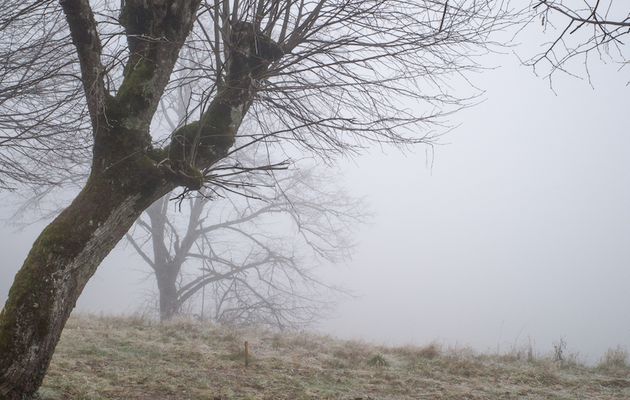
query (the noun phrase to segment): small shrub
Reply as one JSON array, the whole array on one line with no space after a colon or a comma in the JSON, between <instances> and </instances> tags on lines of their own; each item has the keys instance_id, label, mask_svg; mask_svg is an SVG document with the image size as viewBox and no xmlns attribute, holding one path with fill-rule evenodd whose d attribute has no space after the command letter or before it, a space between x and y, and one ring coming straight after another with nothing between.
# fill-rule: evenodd
<instances>
[{"instance_id":1,"label":"small shrub","mask_svg":"<svg viewBox=\"0 0 630 400\"><path fill-rule=\"evenodd\" d=\"M628 351L620 346L615 347L617 348L607 350L603 357L598 365L599 368L608 370L623 369L628 367Z\"/></svg>"},{"instance_id":2,"label":"small shrub","mask_svg":"<svg viewBox=\"0 0 630 400\"><path fill-rule=\"evenodd\" d=\"M368 361L368 365L373 366L380 367L384 367L389 365L389 364L382 354L378 354L371 357Z\"/></svg>"},{"instance_id":3,"label":"small shrub","mask_svg":"<svg viewBox=\"0 0 630 400\"><path fill-rule=\"evenodd\" d=\"M430 344L423 347L418 350L417 355L422 358L429 359L433 359L441 355L441 350L440 346L435 343Z\"/></svg>"}]
</instances>

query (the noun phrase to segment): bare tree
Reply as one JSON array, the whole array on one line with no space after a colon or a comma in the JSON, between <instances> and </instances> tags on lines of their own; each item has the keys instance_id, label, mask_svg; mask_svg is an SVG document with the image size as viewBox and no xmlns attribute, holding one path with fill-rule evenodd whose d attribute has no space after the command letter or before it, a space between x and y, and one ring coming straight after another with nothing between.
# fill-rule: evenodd
<instances>
[{"instance_id":1,"label":"bare tree","mask_svg":"<svg viewBox=\"0 0 630 400\"><path fill-rule=\"evenodd\" d=\"M545 76L551 80L554 73L559 71L573 76L577 75L572 66L572 61L581 62L590 80L589 66L592 59L617 63L622 67L628 64L628 47L624 40L630 35L630 8L626 2L611 0L584 0L579 2L558 0L537 0L532 2L533 13L532 18L538 21L551 36L553 40L543 45L543 51L525 62L530 66L548 68L545 72Z\"/></svg>"},{"instance_id":2,"label":"bare tree","mask_svg":"<svg viewBox=\"0 0 630 400\"><path fill-rule=\"evenodd\" d=\"M211 176L207 170L228 154L237 136L255 135L257 141L280 141L301 150L307 149L326 157L358 150L368 142L410 144L427 142L426 124L464 105L448 89L447 78L476 66L472 58L489 44L489 33L502 28L507 12L491 0L243 0L204 2L197 0L160 0L92 1L87 0L31 1L3 0L1 65L9 79L2 89L3 141L1 147L6 187L12 182L63 182L64 165L87 151L91 168L86 184L71 204L41 233L16 277L0 317L0 397L19 400L32 395L40 384L65 323L77 299L96 268L146 208L178 186L198 191ZM198 82L197 105L190 109L186 121L161 142L151 128L162 96L184 82L170 77L179 68L186 69L186 79ZM251 134L240 127L247 117L256 122L261 133ZM190 57L194 67L179 66L178 60Z\"/></svg>"},{"instance_id":3,"label":"bare tree","mask_svg":"<svg viewBox=\"0 0 630 400\"><path fill-rule=\"evenodd\" d=\"M210 315L213 320L232 324L261 323L282 328L304 324L319 316L324 300L317 293L331 288L322 283L314 274L311 267L317 259L334 262L348 258L351 246L350 233L353 226L365 220L366 214L360 200L351 198L340 190L332 190L331 183L312 167L248 175L246 182L240 181L241 192L237 194L216 188L214 193L207 190L185 202L187 218L184 224L180 214L166 196L153 204L137 222L137 228L127 236L132 246L154 272L158 288L160 319L167 320L180 312L184 304L200 292L204 291L201 317Z\"/></svg>"},{"instance_id":4,"label":"bare tree","mask_svg":"<svg viewBox=\"0 0 630 400\"><path fill-rule=\"evenodd\" d=\"M205 318L209 313L215 321L233 324L262 323L282 328L304 324L319 315L324 302L318 294L327 286L313 276L309 267L315 257L333 262L345 258L349 252L349 235L351 226L366 216L358 199L352 199L340 190L332 190L332 182L321 175L323 170L302 163L270 162L273 145L239 139L237 146L240 151L232 153L212 168L212 186L186 202L187 223L181 226L177 223L182 212L181 201L177 203L179 212L174 212L166 197L153 204L137 222L138 229L127 236L132 246L153 271L157 283L160 319L165 321L182 312L184 305L202 291L200 317ZM186 69L180 69L174 76L185 81L163 98L160 104L160 114L171 132L186 120L188 109L196 103L192 95L199 83L186 80ZM201 266L196 274L184 269L186 263ZM289 226L278 230L278 221L287 220ZM303 257L304 250L310 247L314 257ZM190 68L192 63L188 59L180 63ZM290 230L290 236L277 233ZM248 131L255 131L257 127L249 126ZM144 248L151 243L151 252ZM212 210L207 209L212 198Z\"/></svg>"}]
</instances>

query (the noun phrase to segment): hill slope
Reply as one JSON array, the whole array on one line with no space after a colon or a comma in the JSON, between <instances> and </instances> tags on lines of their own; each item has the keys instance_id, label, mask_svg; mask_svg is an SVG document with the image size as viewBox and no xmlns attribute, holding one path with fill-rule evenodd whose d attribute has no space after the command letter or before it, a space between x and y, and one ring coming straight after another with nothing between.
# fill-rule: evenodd
<instances>
[{"instance_id":1,"label":"hill slope","mask_svg":"<svg viewBox=\"0 0 630 400\"><path fill-rule=\"evenodd\" d=\"M485 356L466 351L441 351L437 346L389 348L304 334L280 334L258 331L240 331L189 322L181 322L159 326L134 318L74 317L68 323L39 395L45 400L78 399L123 399L127 400L206 399L214 400L241 399L365 399L630 399L630 375L627 369L607 370L586 368L576 365L562 366L547 360L521 360L516 356ZM249 342L251 356L249 366L244 365L244 340Z\"/></svg>"}]
</instances>

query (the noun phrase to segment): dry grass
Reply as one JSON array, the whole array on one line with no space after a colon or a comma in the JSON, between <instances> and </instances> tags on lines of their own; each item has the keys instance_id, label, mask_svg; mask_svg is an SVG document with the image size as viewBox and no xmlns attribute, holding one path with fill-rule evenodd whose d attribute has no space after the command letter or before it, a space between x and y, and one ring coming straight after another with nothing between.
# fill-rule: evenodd
<instances>
[{"instance_id":1,"label":"dry grass","mask_svg":"<svg viewBox=\"0 0 630 400\"><path fill-rule=\"evenodd\" d=\"M621 347L616 347L616 348L608 350L604 355L597 368L607 371L621 372L622 374L628 370L628 354L627 350Z\"/></svg>"},{"instance_id":2,"label":"dry grass","mask_svg":"<svg viewBox=\"0 0 630 400\"><path fill-rule=\"evenodd\" d=\"M79 399L172 400L199 399L217 400L236 399L341 399L345 400L372 399L630 399L630 373L625 364L625 353L612 354L603 360L609 366L590 369L578 365L564 366L549 360L525 359L514 357L480 355L468 350L445 350L436 344L420 347L411 346L392 348L305 334L280 334L261 331L243 331L183 321L158 326L138 318L74 317L68 323L40 393L44 400ZM244 367L243 342L249 341L251 355L249 368Z\"/></svg>"}]
</instances>

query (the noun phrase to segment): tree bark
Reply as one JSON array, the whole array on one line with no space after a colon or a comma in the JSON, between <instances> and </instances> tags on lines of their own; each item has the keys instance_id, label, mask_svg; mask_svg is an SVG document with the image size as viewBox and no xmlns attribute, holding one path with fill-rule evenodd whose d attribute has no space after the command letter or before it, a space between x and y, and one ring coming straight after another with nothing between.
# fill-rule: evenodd
<instances>
[{"instance_id":1,"label":"tree bark","mask_svg":"<svg viewBox=\"0 0 630 400\"><path fill-rule=\"evenodd\" d=\"M0 316L0 399L19 400L30 398L40 386L63 328L80 294L99 264L123 236L145 208L173 188L166 181L147 190L137 187L121 191L122 182L100 177L90 177L86 186L75 199L42 233L36 241L23 266L16 276L6 304Z\"/></svg>"},{"instance_id":2,"label":"tree bark","mask_svg":"<svg viewBox=\"0 0 630 400\"><path fill-rule=\"evenodd\" d=\"M282 56L280 47L245 22L232 30L232 46L226 87L219 91L200 120L183 126L173 133L170 145L161 149L153 149L149 126L176 62L179 51L193 24L200 1L129 0L124 3L120 19L127 33L130 53L123 80L115 96L105 92L97 25L88 0L62 0L62 4L81 65L83 85L94 130L92 172L85 187L73 202L40 235L15 279L4 308L0 313L0 400L19 400L31 398L41 384L62 330L80 294L100 263L146 208L176 187L183 186L191 190L199 189L205 180L202 171L225 156L234 142L237 131L252 100L250 90L272 61ZM145 40L157 37L164 40Z\"/></svg>"}]
</instances>

